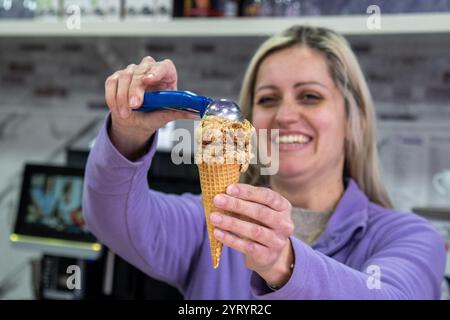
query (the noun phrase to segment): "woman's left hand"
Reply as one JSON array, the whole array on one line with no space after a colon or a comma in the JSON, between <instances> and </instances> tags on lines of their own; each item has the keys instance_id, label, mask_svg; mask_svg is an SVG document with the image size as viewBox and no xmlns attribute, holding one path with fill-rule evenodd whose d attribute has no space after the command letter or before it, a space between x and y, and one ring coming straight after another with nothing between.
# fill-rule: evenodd
<instances>
[{"instance_id":1,"label":"woman's left hand","mask_svg":"<svg viewBox=\"0 0 450 320\"><path fill-rule=\"evenodd\" d=\"M241 183L230 185L227 189L227 194L217 195L214 199L214 205L218 208L242 216L245 220L215 212L210 217L210 221L215 227L214 234L219 241L226 245L243 253L245 258L245 263L248 268L256 272L269 284L273 286L282 286L288 281L291 275L291 266L294 261L294 256L289 237L293 234L294 227L291 217L291 205L289 201L273 190Z\"/></svg>"}]
</instances>

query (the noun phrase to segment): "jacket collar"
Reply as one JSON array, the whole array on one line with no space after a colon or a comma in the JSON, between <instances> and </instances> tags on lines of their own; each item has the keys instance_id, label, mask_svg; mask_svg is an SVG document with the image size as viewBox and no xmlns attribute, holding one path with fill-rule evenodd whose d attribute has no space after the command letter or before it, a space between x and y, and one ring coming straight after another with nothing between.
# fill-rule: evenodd
<instances>
[{"instance_id":1,"label":"jacket collar","mask_svg":"<svg viewBox=\"0 0 450 320\"><path fill-rule=\"evenodd\" d=\"M361 191L355 181L349 177L345 179L346 188L344 193L327 224L326 228L324 232L316 243L313 248L318 250L327 255L331 255L338 251L350 241L353 239L360 239L364 234L368 221L368 211L369 201L365 194Z\"/></svg>"}]
</instances>

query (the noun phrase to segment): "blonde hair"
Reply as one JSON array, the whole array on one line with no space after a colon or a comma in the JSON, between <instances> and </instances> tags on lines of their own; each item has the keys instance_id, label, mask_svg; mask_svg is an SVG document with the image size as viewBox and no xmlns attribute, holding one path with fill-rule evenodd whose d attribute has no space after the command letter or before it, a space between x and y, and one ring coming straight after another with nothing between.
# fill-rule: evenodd
<instances>
[{"instance_id":1,"label":"blonde hair","mask_svg":"<svg viewBox=\"0 0 450 320\"><path fill-rule=\"evenodd\" d=\"M297 45L304 46L318 51L326 58L331 76L344 98L347 118L345 144L345 160L343 176L353 178L359 186L371 201L385 207L393 207L380 176L378 154L375 137L375 118L373 101L366 82L358 62L347 41L341 36L335 32L326 28L306 26L294 26L266 40L259 48L250 62L245 74L240 94L240 105L245 117L252 122L252 113L254 89L257 74L260 64L266 57L274 52ZM260 165L251 165L243 178L243 182L255 185L268 185L270 177L260 175Z\"/></svg>"}]
</instances>

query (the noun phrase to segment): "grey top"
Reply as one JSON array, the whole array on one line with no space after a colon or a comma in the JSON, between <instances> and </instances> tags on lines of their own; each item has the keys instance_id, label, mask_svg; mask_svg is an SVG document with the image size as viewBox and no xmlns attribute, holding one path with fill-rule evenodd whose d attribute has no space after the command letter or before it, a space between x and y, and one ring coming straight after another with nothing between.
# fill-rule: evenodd
<instances>
[{"instance_id":1,"label":"grey top","mask_svg":"<svg viewBox=\"0 0 450 320\"><path fill-rule=\"evenodd\" d=\"M292 207L292 217L295 228L294 231L295 236L307 244L311 246L316 242L326 227L326 225L333 212L332 210L327 211L319 212L303 209L304 208Z\"/></svg>"}]
</instances>

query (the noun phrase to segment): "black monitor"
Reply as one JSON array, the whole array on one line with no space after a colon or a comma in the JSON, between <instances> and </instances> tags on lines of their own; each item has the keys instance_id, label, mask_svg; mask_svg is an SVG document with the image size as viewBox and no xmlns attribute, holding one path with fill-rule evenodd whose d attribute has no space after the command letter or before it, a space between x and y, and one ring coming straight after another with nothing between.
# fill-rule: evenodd
<instances>
[{"instance_id":1,"label":"black monitor","mask_svg":"<svg viewBox=\"0 0 450 320\"><path fill-rule=\"evenodd\" d=\"M14 231L10 236L12 243L26 247L36 248L48 253L64 256L94 259L100 255L102 247L93 234L88 230L82 215L82 197L84 170L80 168L73 168L58 166L27 164L24 171L20 200Z\"/></svg>"}]
</instances>

